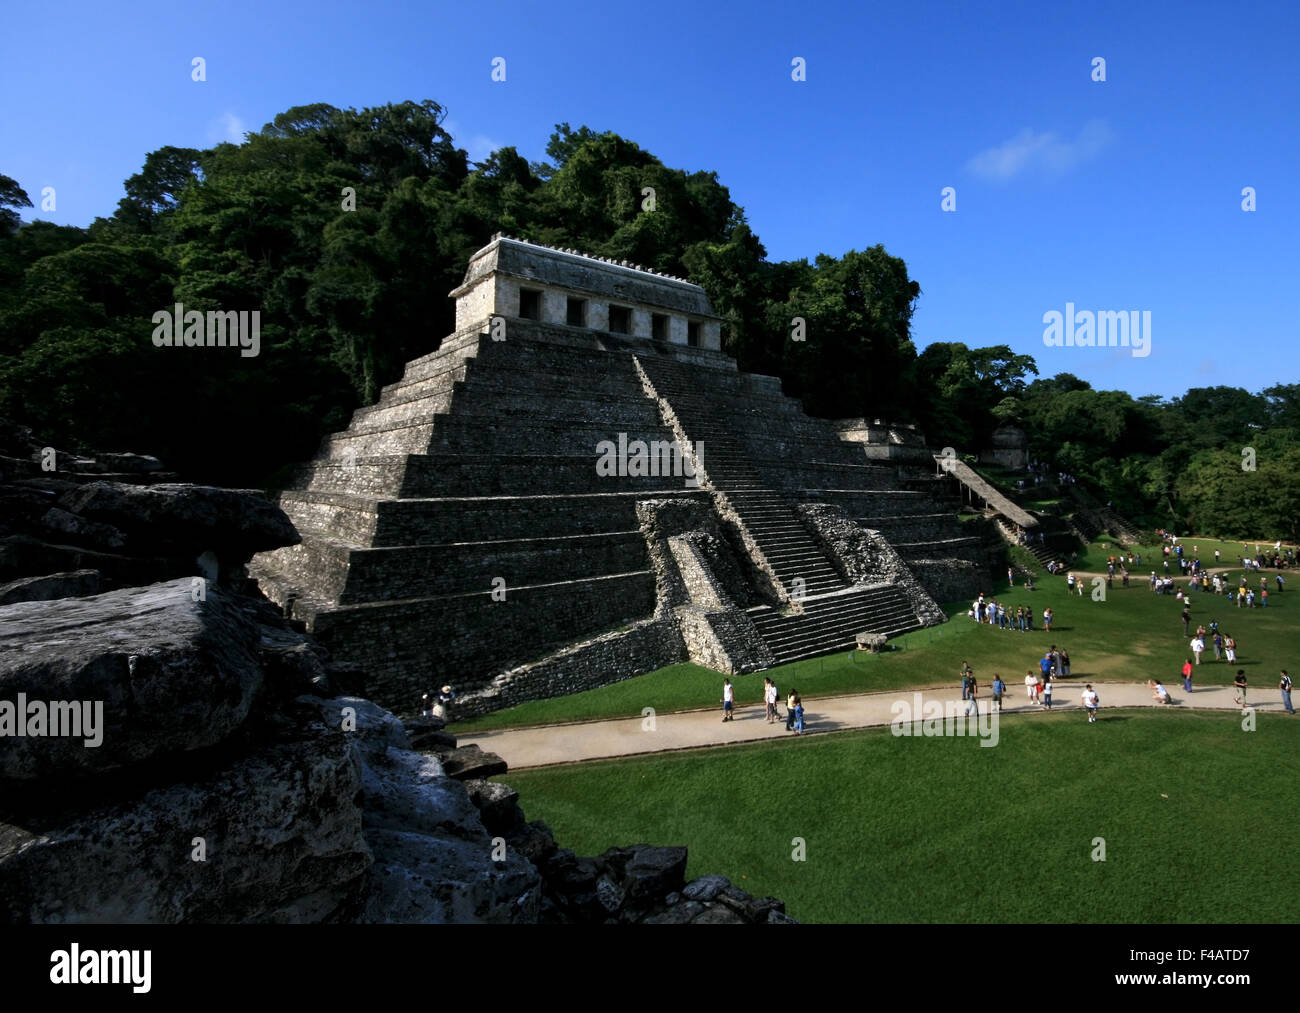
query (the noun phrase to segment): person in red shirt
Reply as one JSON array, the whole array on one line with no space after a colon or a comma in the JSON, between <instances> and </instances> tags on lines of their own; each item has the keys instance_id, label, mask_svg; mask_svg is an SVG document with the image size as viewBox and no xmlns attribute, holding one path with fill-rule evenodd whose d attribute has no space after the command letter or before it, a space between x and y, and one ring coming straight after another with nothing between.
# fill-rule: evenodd
<instances>
[{"instance_id":1,"label":"person in red shirt","mask_svg":"<svg viewBox=\"0 0 1300 1013\"><path fill-rule=\"evenodd\" d=\"M1185 660L1185 664L1182 668L1182 672L1185 691L1191 694L1192 690L1192 681L1193 665L1190 658Z\"/></svg>"}]
</instances>

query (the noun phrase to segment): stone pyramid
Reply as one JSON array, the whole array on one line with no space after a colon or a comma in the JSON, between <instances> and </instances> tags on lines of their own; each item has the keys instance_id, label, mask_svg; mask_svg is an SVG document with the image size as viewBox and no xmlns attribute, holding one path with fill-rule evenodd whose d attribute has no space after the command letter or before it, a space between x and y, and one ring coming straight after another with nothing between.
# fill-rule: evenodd
<instances>
[{"instance_id":1,"label":"stone pyramid","mask_svg":"<svg viewBox=\"0 0 1300 1013\"><path fill-rule=\"evenodd\" d=\"M909 480L890 464L870 459L853 427L807 416L773 377L744 373L720 349L720 323L699 286L635 267L499 236L472 257L457 298L457 329L430 355L412 361L375 405L357 410L347 431L331 435L279 503L303 535L301 544L255 557L249 569L267 595L310 629L340 659L366 668L373 698L400 711L412 711L424 692L450 682L460 695L461 714L584 689L688 659L725 672L745 672L854 645L858 632L895 634L944 619L925 587L947 598L974 592L983 575L980 539L962 536L949 488L919 468Z\"/></svg>"}]
</instances>

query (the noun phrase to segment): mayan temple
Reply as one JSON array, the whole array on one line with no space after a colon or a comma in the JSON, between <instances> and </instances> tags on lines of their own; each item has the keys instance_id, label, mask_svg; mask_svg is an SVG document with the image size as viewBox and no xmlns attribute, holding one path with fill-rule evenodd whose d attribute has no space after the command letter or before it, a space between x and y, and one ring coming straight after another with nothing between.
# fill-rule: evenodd
<instances>
[{"instance_id":1,"label":"mayan temple","mask_svg":"<svg viewBox=\"0 0 1300 1013\"><path fill-rule=\"evenodd\" d=\"M344 660L366 668L375 700L408 712L429 687L454 682L466 713L581 690L687 659L726 673L744 673L854 645L857 633L895 634L943 621L939 601L974 593L987 573L984 539L962 534L952 480L939 472L918 434L857 420L809 418L773 377L744 373L721 349L721 323L700 286L633 266L499 236L472 257L456 298L456 330L432 353L412 361L374 405L356 410L348 430L330 436L279 503L301 533L302 544L255 556L250 571L267 595Z\"/></svg>"}]
</instances>

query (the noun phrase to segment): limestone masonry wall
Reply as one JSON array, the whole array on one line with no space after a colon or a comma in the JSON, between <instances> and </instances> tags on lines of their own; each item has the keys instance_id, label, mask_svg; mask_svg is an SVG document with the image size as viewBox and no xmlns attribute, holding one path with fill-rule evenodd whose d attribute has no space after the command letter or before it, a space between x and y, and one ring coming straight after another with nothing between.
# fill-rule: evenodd
<instances>
[{"instance_id":1,"label":"limestone masonry wall","mask_svg":"<svg viewBox=\"0 0 1300 1013\"><path fill-rule=\"evenodd\" d=\"M487 687L458 697L457 714L467 716L485 713L534 699L546 699L597 688L662 667L687 660L684 643L672 618L639 621L626 630L612 632L571 645L540 661L514 667L494 678Z\"/></svg>"}]
</instances>

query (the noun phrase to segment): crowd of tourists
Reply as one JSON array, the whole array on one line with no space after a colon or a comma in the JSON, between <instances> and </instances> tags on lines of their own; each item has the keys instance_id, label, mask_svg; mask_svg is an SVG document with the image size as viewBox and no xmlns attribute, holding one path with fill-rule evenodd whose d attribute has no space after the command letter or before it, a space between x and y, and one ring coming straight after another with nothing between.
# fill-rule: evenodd
<instances>
[{"instance_id":1,"label":"crowd of tourists","mask_svg":"<svg viewBox=\"0 0 1300 1013\"><path fill-rule=\"evenodd\" d=\"M1291 547L1284 548L1280 540L1270 547L1256 543L1252 554L1247 541L1241 544L1241 553L1237 558L1236 564L1244 569L1286 569L1294 566L1296 560L1295 549ZM1156 532L1162 543L1162 553L1165 557L1182 558L1184 554L1184 547L1179 541L1179 536L1158 528ZM1222 551L1216 548L1213 553L1215 565L1220 565L1222 561ZM1199 547L1194 543L1191 556L1199 556Z\"/></svg>"},{"instance_id":2,"label":"crowd of tourists","mask_svg":"<svg viewBox=\"0 0 1300 1013\"><path fill-rule=\"evenodd\" d=\"M1006 602L988 598L982 592L968 610L968 617L980 624L985 624L1004 630L1030 632L1034 630L1034 608L1028 605L1010 605ZM1050 632L1055 616L1052 609L1048 607L1043 610L1041 617L1043 631ZM1028 589L1032 591L1032 586L1028 584Z\"/></svg>"},{"instance_id":3,"label":"crowd of tourists","mask_svg":"<svg viewBox=\"0 0 1300 1013\"><path fill-rule=\"evenodd\" d=\"M1191 606L1193 593L1218 595L1239 608L1267 607L1270 592L1268 576L1260 575L1257 591L1250 576L1242 575L1234 585L1230 573L1213 573L1202 565L1198 545L1192 544L1190 555L1169 532L1159 532L1162 538L1161 555L1167 572L1171 561L1187 579L1185 587L1176 586L1174 578L1151 571L1148 583L1152 593L1173 595L1182 604L1183 635L1191 634ZM1188 644L1190 654L1183 667L1184 690L1192 693L1193 671L1211 649L1216 663L1238 664L1239 641L1221 628L1218 619L1211 619L1208 625L1198 625ZM1069 654L1053 645L1024 677L1029 703L1051 709L1053 682L1069 675ZM1032 606L1010 605L981 593L967 612L972 621L1006 630L1028 632L1034 629ZM1269 567L1280 569L1294 563L1294 551L1277 543L1269 554L1256 545L1256 555L1250 556L1245 542L1239 561L1247 571ZM1130 587L1130 568L1141 566L1141 553L1129 551L1107 557L1105 584L1110 589L1118 577L1124 587ZM1085 579L1054 560L1046 567L1052 574L1065 572L1068 592L1083 596ZM980 688L971 667L964 662L960 674L963 701L975 700ZM1089 684L1081 697L1090 722L1095 722L1100 697ZM1286 712L1293 713L1290 676L1282 669L1278 685ZM1000 711L1007 687L998 673L991 683L993 708ZM1173 702L1168 690L1160 680L1149 681L1153 699L1163 705ZM1240 668L1234 681L1237 701L1245 707L1246 676ZM1281 572L1273 575L1274 593L1282 593L1286 582ZM1052 612L1049 606L1042 613L1043 629L1050 632ZM1007 571L1011 593L1016 587L1013 571ZM1214 564L1221 563L1222 551L1215 549Z\"/></svg>"},{"instance_id":4,"label":"crowd of tourists","mask_svg":"<svg viewBox=\"0 0 1300 1013\"><path fill-rule=\"evenodd\" d=\"M1151 572L1147 582L1152 593L1173 595L1183 604L1181 619L1190 654L1182 668L1183 690L1193 692L1193 674L1206 652L1212 650L1215 662L1237 665L1239 644L1214 618L1191 633L1192 593L1221 595L1240 608L1268 607L1269 579L1261 574L1257 592L1244 574L1233 588L1229 574L1211 573L1201 562L1198 545L1187 555L1177 537L1161 530L1163 565L1168 572L1171 559L1187 579L1186 590L1175 586L1174 578ZM1051 710L1054 682L1070 678L1070 652L1054 644L1045 651L1035 667L1026 671L1024 683L1029 704ZM968 619L1006 631L1034 632L1036 614L1030 604L1012 604L981 592L968 609ZM798 691L792 689L783 697L772 677L764 678L765 715L767 723L785 722L785 729L797 735L804 735L804 708ZM1243 569L1284 568L1295 563L1294 551L1278 543L1270 556L1256 547L1256 554L1240 556ZM1131 568L1141 566L1141 552L1127 552L1108 556L1105 581L1110 588L1117 576L1128 588ZM963 700L974 708L981 688L971 665L964 661L959 673ZM1096 723L1101 696L1087 683L1079 699L1090 723ZM1008 689L1000 674L995 674L990 685L993 709L1001 712ZM723 680L723 722L734 720L735 694L730 679ZM1291 677L1282 669L1278 685L1286 712L1295 714L1291 699ZM1153 700L1164 706L1174 701L1161 680L1148 681ZM1246 707L1247 681L1245 671L1239 668L1234 679L1235 701ZM1083 596L1085 578L1066 570L1067 590ZM1041 630L1050 633L1055 616L1050 606L1041 610ZM1285 580L1280 573L1273 575L1277 594L1284 590ZM1016 571L1008 569L1009 593L1016 591ZM1049 563L1048 572L1065 572L1063 564ZM1215 565L1221 562L1221 550L1214 550ZM1025 590L1033 590L1031 575L1025 582ZM783 718L780 711L782 699L787 709Z\"/></svg>"},{"instance_id":5,"label":"crowd of tourists","mask_svg":"<svg viewBox=\"0 0 1300 1013\"><path fill-rule=\"evenodd\" d=\"M1050 469L1047 463L1034 460L1027 465L1026 469L1033 477L1034 484L1037 486L1049 481ZM1076 484L1076 478L1073 474L1058 470L1057 477L1057 484L1062 487Z\"/></svg>"}]
</instances>

